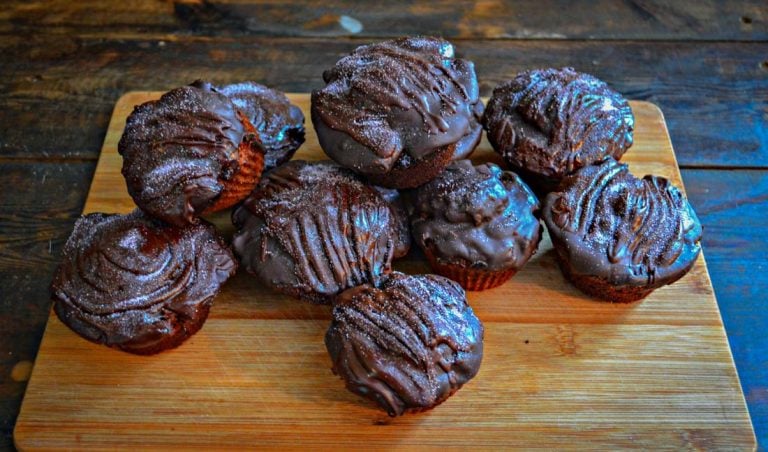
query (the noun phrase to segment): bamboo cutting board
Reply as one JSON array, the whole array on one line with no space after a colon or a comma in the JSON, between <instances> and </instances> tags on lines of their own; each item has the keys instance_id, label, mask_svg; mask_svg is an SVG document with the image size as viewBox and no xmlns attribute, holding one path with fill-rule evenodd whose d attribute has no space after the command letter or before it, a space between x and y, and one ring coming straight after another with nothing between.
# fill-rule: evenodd
<instances>
[{"instance_id":1,"label":"bamboo cutting board","mask_svg":"<svg viewBox=\"0 0 768 452\"><path fill-rule=\"evenodd\" d=\"M532 261L508 283L491 291L468 293L470 303L485 325L485 356L479 374L447 402L427 413L391 418L346 390L342 381L333 375L322 339L330 317L328 307L314 306L273 293L242 272L228 282L220 294L203 329L179 348L151 357L138 357L81 340L51 314L15 430L16 445L21 449L60 448L230 448L295 446L317 448L366 448L447 447L496 449L500 447L585 448L755 448L755 439L703 256L682 281L658 290L639 304L612 304L591 300L566 283L556 264L547 235ZM120 174L121 159L115 150L126 118L134 106L160 95L152 92L129 92L116 105L84 211L129 212L134 208ZM624 158L636 176L651 172L683 185L661 111L649 102L631 102L636 118L635 144ZM306 142L295 157L313 160L324 158L309 121ZM429 272L414 252L395 267L411 273ZM498 161L485 139L473 159ZM232 233L227 212L211 218L227 236ZM290 98L308 114L309 94L292 94Z\"/></svg>"}]
</instances>

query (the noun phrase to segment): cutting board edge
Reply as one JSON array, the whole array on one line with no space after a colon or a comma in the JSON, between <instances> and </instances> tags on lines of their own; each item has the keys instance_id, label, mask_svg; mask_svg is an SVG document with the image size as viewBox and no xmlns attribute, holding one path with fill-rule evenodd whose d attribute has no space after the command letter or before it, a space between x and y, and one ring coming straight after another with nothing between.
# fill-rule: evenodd
<instances>
[{"instance_id":1,"label":"cutting board edge","mask_svg":"<svg viewBox=\"0 0 768 452\"><path fill-rule=\"evenodd\" d=\"M727 347L730 364L738 380L740 397L751 435L751 444L745 444L755 450L757 446L755 433L748 407L730 345L722 320L722 315L713 289L712 294L720 322L719 331ZM117 100L109 123L108 130L122 128L123 124L117 124L122 120L114 115L114 111L135 96L138 100L147 96L158 97L163 93L159 91L128 91ZM24 446L32 440L25 435L33 433L27 429L24 421L25 401L23 400L20 412L14 430L13 440L18 450L29 450ZM671 140L663 111L654 102L639 100L630 100L630 105L637 105L644 104L656 111L660 118L664 133L671 146L674 165L678 178L682 181L680 170ZM40 348L42 349L49 328L51 324L50 319L56 315L51 309L44 333ZM104 149L108 146L106 139L101 150L94 176L103 163ZM702 251L702 258L707 281L711 289L712 282L707 264ZM35 380L34 368L27 386L30 388ZM285 93L289 95L306 95L309 93ZM482 99L487 102L487 98Z\"/></svg>"}]
</instances>

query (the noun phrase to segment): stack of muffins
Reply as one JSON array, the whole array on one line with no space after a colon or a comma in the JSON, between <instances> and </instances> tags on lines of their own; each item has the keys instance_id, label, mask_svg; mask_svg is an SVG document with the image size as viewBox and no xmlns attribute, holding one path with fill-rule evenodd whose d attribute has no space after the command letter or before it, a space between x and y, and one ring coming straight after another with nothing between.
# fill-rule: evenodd
<instances>
[{"instance_id":1,"label":"stack of muffins","mask_svg":"<svg viewBox=\"0 0 768 452\"><path fill-rule=\"evenodd\" d=\"M63 322L87 339L132 353L152 354L178 345L202 327L217 291L240 264L266 286L299 299L332 306L332 321L325 338L333 369L353 392L372 400L393 416L431 408L447 399L478 372L483 352L483 327L467 302L465 290L486 290L503 284L524 267L539 246L545 220L563 274L584 292L604 300L625 302L637 300L685 275L700 252L701 226L686 199L668 180L650 175L638 180L618 161L632 143L633 117L627 101L597 78L566 68L527 71L498 86L484 111L472 62L456 58L452 44L436 37L405 38L359 47L322 75L327 86L312 93L311 116L321 146L332 161L310 162L289 159L304 140L303 115L283 94L251 82L219 87L201 81L168 92L158 100L138 106L129 117L119 145L128 190L139 209L128 215L89 214L78 220L52 285L55 312ZM408 275L392 270L392 261L407 254L412 242L419 246L436 275ZM202 215L234 206L234 253ZM474 164L467 159L480 141L483 129L512 172L492 163Z\"/></svg>"}]
</instances>

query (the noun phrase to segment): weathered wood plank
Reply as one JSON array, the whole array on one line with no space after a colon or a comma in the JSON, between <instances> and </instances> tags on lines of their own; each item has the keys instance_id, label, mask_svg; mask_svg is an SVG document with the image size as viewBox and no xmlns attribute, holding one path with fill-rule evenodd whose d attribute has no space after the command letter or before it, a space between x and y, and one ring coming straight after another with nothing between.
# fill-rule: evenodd
<instances>
[{"instance_id":1,"label":"weathered wood plank","mask_svg":"<svg viewBox=\"0 0 768 452\"><path fill-rule=\"evenodd\" d=\"M704 226L704 249L720 309L754 425L759 444L768 445L768 337L766 333L768 314L768 276L768 240L768 171L683 170L683 176L688 195Z\"/></svg>"},{"instance_id":2,"label":"weathered wood plank","mask_svg":"<svg viewBox=\"0 0 768 452\"><path fill-rule=\"evenodd\" d=\"M59 254L76 218L80 214L94 168L92 163L67 164L47 163L0 163L0 251L0 451L11 445L11 434L28 378L28 367L35 359L49 312L48 286L53 271L59 260Z\"/></svg>"},{"instance_id":3,"label":"weathered wood plank","mask_svg":"<svg viewBox=\"0 0 768 452\"><path fill-rule=\"evenodd\" d=\"M105 40L38 36L30 41L18 36L0 40L2 66L15 77L0 81L0 153L5 156L28 157L96 158L113 104L122 93L131 90L165 90L204 77L221 83L253 79L286 91L308 91L322 85L321 72L364 40L281 38L217 38L171 37L165 40ZM483 93L487 95L496 83L526 68L570 65L603 78L630 98L649 100L660 106L665 113L681 166L729 166L768 167L768 62L768 43L734 44L604 42L500 41L489 45L488 41L470 40L457 43L459 52L476 63Z\"/></svg>"},{"instance_id":4,"label":"weathered wood plank","mask_svg":"<svg viewBox=\"0 0 768 452\"><path fill-rule=\"evenodd\" d=\"M619 39L648 40L671 39L694 40L768 40L768 12L761 0L732 0L720 2L641 0L574 2L563 0L535 0L513 1L492 0L363 2L340 0L311 3L301 1L255 0L210 0L144 1L134 0L117 2L50 0L46 1L11 1L0 14L0 33L17 34L40 33L71 34L107 37L119 34L136 37L160 33L207 35L254 35L328 37L360 36L381 38L409 34L438 34L453 38L525 39Z\"/></svg>"}]
</instances>

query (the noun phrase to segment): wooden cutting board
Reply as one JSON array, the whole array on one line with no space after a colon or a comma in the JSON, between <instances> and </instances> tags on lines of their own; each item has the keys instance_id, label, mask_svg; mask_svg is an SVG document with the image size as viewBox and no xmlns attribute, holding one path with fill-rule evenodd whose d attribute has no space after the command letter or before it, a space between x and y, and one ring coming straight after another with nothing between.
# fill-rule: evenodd
<instances>
[{"instance_id":1,"label":"wooden cutting board","mask_svg":"<svg viewBox=\"0 0 768 452\"><path fill-rule=\"evenodd\" d=\"M755 439L703 256L686 277L635 304L611 304L588 299L565 281L555 262L549 239L546 235L534 259L508 283L491 291L468 293L469 302L486 326L485 355L479 374L447 402L427 413L391 418L344 388L343 382L333 375L322 339L330 319L328 307L311 305L273 293L242 272L225 284L203 329L180 348L150 357L133 356L84 341L51 314L15 430L16 445L21 449L56 448L228 448L292 446L331 448L454 447L496 449L500 447L585 448L755 448ZM130 212L134 207L120 174L121 159L115 150L127 116L135 105L160 96L152 92L129 92L116 105L84 211ZM651 173L668 177L681 186L681 178L661 111L648 102L631 102L636 118L635 144L624 158L636 175ZM309 121L306 142L295 157L314 160L324 157ZM395 266L404 272L429 272L414 252ZM484 139L473 159L499 161ZM232 233L228 212L211 218L227 236ZM309 94L294 94L289 96L309 116Z\"/></svg>"}]
</instances>

